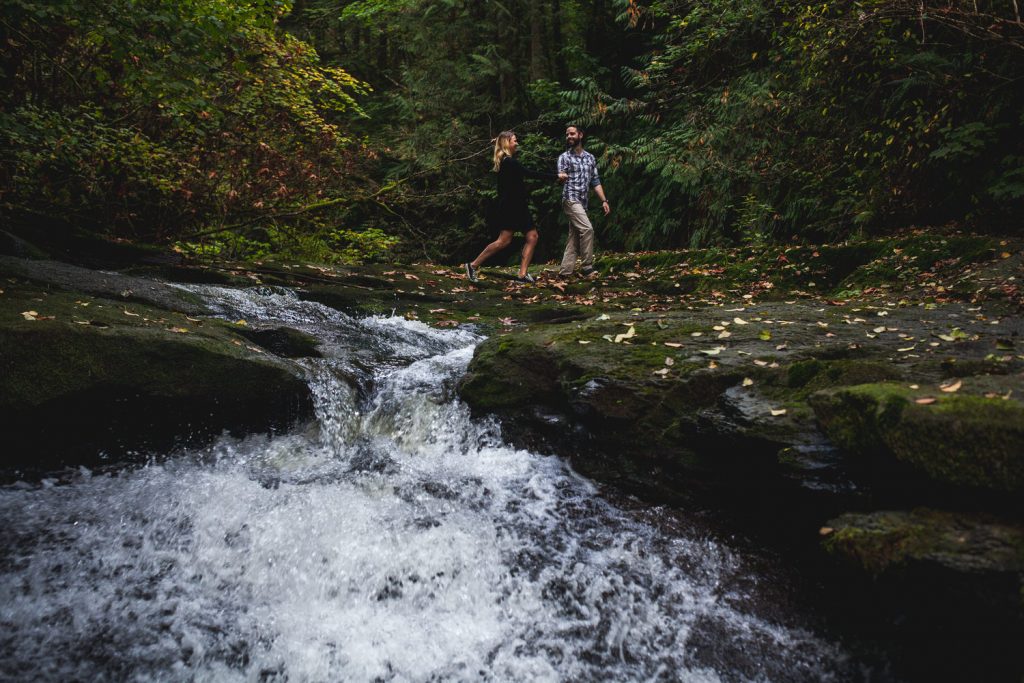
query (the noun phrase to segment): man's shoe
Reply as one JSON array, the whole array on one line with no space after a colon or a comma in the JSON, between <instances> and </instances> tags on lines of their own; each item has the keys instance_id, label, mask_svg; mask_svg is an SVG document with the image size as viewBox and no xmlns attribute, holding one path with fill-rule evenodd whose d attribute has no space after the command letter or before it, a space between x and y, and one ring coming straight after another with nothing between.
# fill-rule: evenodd
<instances>
[{"instance_id":1,"label":"man's shoe","mask_svg":"<svg viewBox=\"0 0 1024 683\"><path fill-rule=\"evenodd\" d=\"M514 278L517 283L528 284L536 284L536 278L529 273L528 273L523 276Z\"/></svg>"},{"instance_id":2,"label":"man's shoe","mask_svg":"<svg viewBox=\"0 0 1024 683\"><path fill-rule=\"evenodd\" d=\"M599 272L595 268L591 267L581 269L581 276L586 278L590 278L599 276Z\"/></svg>"},{"instance_id":3,"label":"man's shoe","mask_svg":"<svg viewBox=\"0 0 1024 683\"><path fill-rule=\"evenodd\" d=\"M474 283L478 282L478 269L472 266L471 263L468 262L464 264L466 274L469 281Z\"/></svg>"}]
</instances>

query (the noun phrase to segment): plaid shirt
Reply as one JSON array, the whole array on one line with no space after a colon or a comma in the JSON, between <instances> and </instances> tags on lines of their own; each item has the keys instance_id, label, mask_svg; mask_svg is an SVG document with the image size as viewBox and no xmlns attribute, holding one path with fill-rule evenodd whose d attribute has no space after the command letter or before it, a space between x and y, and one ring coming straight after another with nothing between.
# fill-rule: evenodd
<instances>
[{"instance_id":1,"label":"plaid shirt","mask_svg":"<svg viewBox=\"0 0 1024 683\"><path fill-rule=\"evenodd\" d=\"M563 186L562 201L579 202L585 209L588 204L589 189L601 184L594 156L587 151L577 154L569 150L560 155L557 163L558 171L567 173L569 177Z\"/></svg>"}]
</instances>

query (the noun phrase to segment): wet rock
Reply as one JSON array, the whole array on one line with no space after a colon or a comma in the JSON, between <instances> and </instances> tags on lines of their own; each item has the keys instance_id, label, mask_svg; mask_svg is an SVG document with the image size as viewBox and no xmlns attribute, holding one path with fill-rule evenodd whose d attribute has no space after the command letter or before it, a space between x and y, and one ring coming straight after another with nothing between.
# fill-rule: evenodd
<instances>
[{"instance_id":1,"label":"wet rock","mask_svg":"<svg viewBox=\"0 0 1024 683\"><path fill-rule=\"evenodd\" d=\"M278 356L284 358L318 358L322 356L317 349L318 341L313 337L296 329L285 327L262 330L243 328L237 330L236 332Z\"/></svg>"},{"instance_id":2,"label":"wet rock","mask_svg":"<svg viewBox=\"0 0 1024 683\"><path fill-rule=\"evenodd\" d=\"M7 276L13 276L35 283L59 288L63 290L88 294L125 302L144 303L173 311L197 315L208 313L206 307L191 293L159 281L111 272L103 272L56 261L42 260L32 260L0 255L0 272Z\"/></svg>"},{"instance_id":3,"label":"wet rock","mask_svg":"<svg viewBox=\"0 0 1024 683\"><path fill-rule=\"evenodd\" d=\"M951 613L959 613L967 620L982 614L988 625L1004 624L1019 633L1024 625L1024 527L985 516L921 509L910 511L883 511L845 514L829 521L824 529L823 547L829 554L865 572L884 591L918 614L942 613L942 620L948 620Z\"/></svg>"},{"instance_id":4,"label":"wet rock","mask_svg":"<svg viewBox=\"0 0 1024 683\"><path fill-rule=\"evenodd\" d=\"M286 428L312 414L312 401L301 368L267 353L239 338L234 325L157 308L18 284L7 286L0 300L0 409L13 429L7 431L2 468L7 471L40 472L63 466L89 465L145 457L145 452L187 443L202 443L225 430L238 434Z\"/></svg>"},{"instance_id":5,"label":"wet rock","mask_svg":"<svg viewBox=\"0 0 1024 683\"><path fill-rule=\"evenodd\" d=\"M1013 394L986 390L987 395L968 394L969 388L953 392L931 391L925 396L903 384L875 383L842 388L813 394L810 401L818 419L833 442L856 458L892 458L920 475L942 484L1018 496L1024 489L1024 405L1009 397ZM966 378L960 384L965 387L992 388L1001 383L1008 392L1020 380L1012 378Z\"/></svg>"}]
</instances>

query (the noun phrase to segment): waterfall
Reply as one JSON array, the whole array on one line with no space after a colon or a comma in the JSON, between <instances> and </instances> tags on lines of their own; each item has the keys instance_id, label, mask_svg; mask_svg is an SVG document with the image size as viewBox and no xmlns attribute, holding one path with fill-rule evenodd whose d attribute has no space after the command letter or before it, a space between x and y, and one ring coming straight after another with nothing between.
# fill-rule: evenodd
<instances>
[{"instance_id":1,"label":"waterfall","mask_svg":"<svg viewBox=\"0 0 1024 683\"><path fill-rule=\"evenodd\" d=\"M353 318L279 290L190 287L230 320L245 319L252 325L287 325L317 335L324 358L302 360L316 403L316 420L285 435L221 439L211 445L113 473L79 473L0 488L0 677L5 680L398 681L517 680L810 681L855 679L864 674L845 651L809 626L807 617L774 602L744 556L678 511L615 500L557 457L514 449L503 442L494 420L474 420L454 392L480 338L468 330L440 330L399 318Z\"/></svg>"}]
</instances>

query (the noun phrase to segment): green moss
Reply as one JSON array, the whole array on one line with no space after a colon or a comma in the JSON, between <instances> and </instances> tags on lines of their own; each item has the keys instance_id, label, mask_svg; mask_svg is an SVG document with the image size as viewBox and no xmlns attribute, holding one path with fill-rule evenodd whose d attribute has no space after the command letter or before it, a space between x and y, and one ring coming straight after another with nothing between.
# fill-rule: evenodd
<instances>
[{"instance_id":1,"label":"green moss","mask_svg":"<svg viewBox=\"0 0 1024 683\"><path fill-rule=\"evenodd\" d=\"M874 576L906 568L909 563L931 563L975 575L1004 572L1011 574L1024 570L1024 528L974 516L924 509L910 511L889 511L866 514L845 514L827 524L833 530L824 537L823 546L831 554L853 560Z\"/></svg>"},{"instance_id":2,"label":"green moss","mask_svg":"<svg viewBox=\"0 0 1024 683\"><path fill-rule=\"evenodd\" d=\"M792 388L801 388L805 386L816 376L821 372L824 367L823 363L816 359L803 360L789 366L787 373L787 385Z\"/></svg>"},{"instance_id":3,"label":"green moss","mask_svg":"<svg viewBox=\"0 0 1024 683\"><path fill-rule=\"evenodd\" d=\"M817 417L831 439L844 450L861 455L888 455L915 468L930 478L951 485L1014 493L1024 491L1024 406L1016 402L959 394L938 396L933 404L918 404L911 399L918 394L901 385L883 383L856 386L812 395L811 403Z\"/></svg>"}]
</instances>

